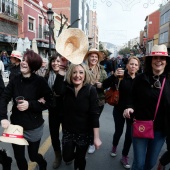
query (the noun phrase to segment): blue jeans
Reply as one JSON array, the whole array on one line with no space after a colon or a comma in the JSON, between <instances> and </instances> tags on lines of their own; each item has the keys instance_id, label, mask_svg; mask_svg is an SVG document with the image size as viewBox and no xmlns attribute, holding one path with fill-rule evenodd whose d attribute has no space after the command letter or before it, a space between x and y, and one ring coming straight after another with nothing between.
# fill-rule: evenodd
<instances>
[{"instance_id":1,"label":"blue jeans","mask_svg":"<svg viewBox=\"0 0 170 170\"><path fill-rule=\"evenodd\" d=\"M138 138L132 138L133 148L134 157L133 164L131 170L151 170L155 165L160 152L163 145L165 141L165 137L161 132L157 131L155 132L154 133L154 139Z\"/></svg>"}]
</instances>

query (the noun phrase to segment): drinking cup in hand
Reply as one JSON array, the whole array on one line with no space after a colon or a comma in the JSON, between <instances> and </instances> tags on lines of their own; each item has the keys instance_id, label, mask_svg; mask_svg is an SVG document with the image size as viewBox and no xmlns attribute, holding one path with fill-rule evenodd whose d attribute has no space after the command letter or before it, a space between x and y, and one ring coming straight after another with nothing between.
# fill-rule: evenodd
<instances>
[{"instance_id":1,"label":"drinking cup in hand","mask_svg":"<svg viewBox=\"0 0 170 170\"><path fill-rule=\"evenodd\" d=\"M17 103L18 104L19 104L23 103L24 97L23 96L19 96L15 98L15 99Z\"/></svg>"}]
</instances>

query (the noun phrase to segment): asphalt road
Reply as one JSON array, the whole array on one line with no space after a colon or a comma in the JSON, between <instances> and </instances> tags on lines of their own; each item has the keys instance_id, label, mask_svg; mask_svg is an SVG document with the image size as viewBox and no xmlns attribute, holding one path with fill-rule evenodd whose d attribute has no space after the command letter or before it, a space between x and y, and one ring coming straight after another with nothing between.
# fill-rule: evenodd
<instances>
[{"instance_id":1,"label":"asphalt road","mask_svg":"<svg viewBox=\"0 0 170 170\"><path fill-rule=\"evenodd\" d=\"M106 104L104 109L100 118L100 134L102 142L102 147L93 154L87 154L86 157L87 163L86 170L124 170L120 162L121 157L121 153L124 140L124 135L122 135L121 139L118 146L118 153L116 157L114 158L110 156L110 152L112 145L112 136L114 132L114 124L112 114L113 107L110 106ZM48 118L48 114L46 110L43 114L45 121L44 132L43 137L41 143L40 151L44 156L48 163L48 165L47 170L53 170L52 165L54 158L54 153L51 146L51 141L49 136L48 121L47 123ZM13 152L11 146L11 144L0 142L0 147L6 149L9 156L13 158L12 166L11 170L17 170L17 168L15 160L13 156ZM61 166L57 169L60 170L73 170L73 164L66 166L64 162L62 162ZM38 169L36 165L36 163L33 163L29 162L29 170L36 170ZM132 146L129 155L130 163L132 163L133 155L132 150ZM166 144L162 149L161 154L166 150ZM0 133L1 135L3 130L0 126ZM9 112L11 107L11 103L8 108ZM0 170L2 169L1 164L0 166ZM169 166L165 169L168 170ZM27 157L28 161L29 161L28 155ZM156 168L152 169L156 170Z\"/></svg>"}]
</instances>

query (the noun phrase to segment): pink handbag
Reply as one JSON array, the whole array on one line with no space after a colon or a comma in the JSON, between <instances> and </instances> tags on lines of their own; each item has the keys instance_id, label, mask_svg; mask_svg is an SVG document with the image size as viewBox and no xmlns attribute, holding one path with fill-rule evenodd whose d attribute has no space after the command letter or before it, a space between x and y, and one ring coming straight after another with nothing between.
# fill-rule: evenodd
<instances>
[{"instance_id":1,"label":"pink handbag","mask_svg":"<svg viewBox=\"0 0 170 170\"><path fill-rule=\"evenodd\" d=\"M163 88L164 88L165 80L167 78L164 78L160 92L156 108L154 116L154 118L155 119L146 121L140 120L138 120L134 119L133 126L133 137L142 138L146 138L153 139L154 137L154 120L155 120L159 105L162 94Z\"/></svg>"}]
</instances>

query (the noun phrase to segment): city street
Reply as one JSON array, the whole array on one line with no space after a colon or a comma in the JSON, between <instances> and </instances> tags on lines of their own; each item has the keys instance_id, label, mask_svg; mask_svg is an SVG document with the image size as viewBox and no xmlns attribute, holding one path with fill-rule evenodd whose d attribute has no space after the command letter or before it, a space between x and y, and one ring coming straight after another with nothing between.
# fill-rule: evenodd
<instances>
[{"instance_id":1,"label":"city street","mask_svg":"<svg viewBox=\"0 0 170 170\"><path fill-rule=\"evenodd\" d=\"M121 156L121 152L124 139L124 136L122 136L121 140L118 147L118 153L116 157L114 158L110 156L110 152L112 144L112 137L114 130L114 124L112 116L112 109L114 108L106 104L103 112L100 118L100 134L102 142L102 147L93 154L87 154L86 159L87 157L87 170L124 170L124 169L120 163ZM44 134L41 143L40 151L44 156L48 163L48 165L47 170L53 170L52 165L54 158L54 153L51 146L51 143L49 135L48 124L47 120L48 116L47 111L43 113L45 121ZM11 144L5 143L0 143L1 147L7 150L8 155L10 155L13 159L12 165L12 169L10 170L17 170L17 168L16 163L14 158L13 155L13 152L11 148ZM73 170L73 164L67 166L63 161L59 169L60 170ZM34 170L38 169L35 163L33 163L29 162L29 170ZM130 159L130 163L132 163L132 147L129 155ZM166 150L166 146L164 146L161 153L162 153ZM0 134L2 134L2 128L0 128ZM0 164L0 170L2 169ZM8 109L10 110L10 105ZM156 170L156 168L153 169Z\"/></svg>"}]
</instances>

